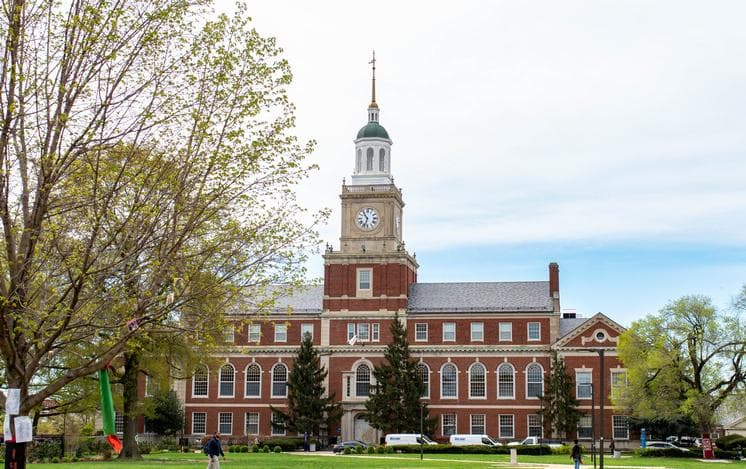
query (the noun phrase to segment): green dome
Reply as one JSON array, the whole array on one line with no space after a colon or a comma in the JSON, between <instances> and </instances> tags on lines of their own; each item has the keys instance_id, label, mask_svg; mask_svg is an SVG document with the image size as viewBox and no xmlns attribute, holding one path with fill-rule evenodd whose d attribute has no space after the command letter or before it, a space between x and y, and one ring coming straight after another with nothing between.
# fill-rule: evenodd
<instances>
[{"instance_id":1,"label":"green dome","mask_svg":"<svg viewBox=\"0 0 746 469\"><path fill-rule=\"evenodd\" d=\"M389 135L383 126L375 122L370 122L361 128L357 135L357 139L366 138L378 138L389 139Z\"/></svg>"}]
</instances>

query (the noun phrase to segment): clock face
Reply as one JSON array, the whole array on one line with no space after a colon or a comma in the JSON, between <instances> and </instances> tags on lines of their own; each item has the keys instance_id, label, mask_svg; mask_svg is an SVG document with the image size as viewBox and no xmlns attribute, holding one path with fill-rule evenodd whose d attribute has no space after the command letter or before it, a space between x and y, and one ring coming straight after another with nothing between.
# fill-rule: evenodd
<instances>
[{"instance_id":1,"label":"clock face","mask_svg":"<svg viewBox=\"0 0 746 469\"><path fill-rule=\"evenodd\" d=\"M379 220L378 212L374 209L369 207L360 210L356 218L357 225L361 228L368 230L375 228L378 224Z\"/></svg>"}]
</instances>

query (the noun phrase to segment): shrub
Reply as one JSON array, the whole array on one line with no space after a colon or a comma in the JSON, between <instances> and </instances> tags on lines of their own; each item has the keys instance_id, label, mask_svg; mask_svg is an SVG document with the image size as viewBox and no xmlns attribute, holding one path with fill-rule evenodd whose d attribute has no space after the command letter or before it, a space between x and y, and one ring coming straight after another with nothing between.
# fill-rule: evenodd
<instances>
[{"instance_id":1,"label":"shrub","mask_svg":"<svg viewBox=\"0 0 746 469\"><path fill-rule=\"evenodd\" d=\"M259 445L252 445L251 448L251 452L254 453L258 453L260 452L260 448Z\"/></svg>"},{"instance_id":2,"label":"shrub","mask_svg":"<svg viewBox=\"0 0 746 469\"><path fill-rule=\"evenodd\" d=\"M647 449L640 449L635 451L635 453L642 457L661 457L684 458L701 458L701 451L683 451L673 448L653 448Z\"/></svg>"},{"instance_id":3,"label":"shrub","mask_svg":"<svg viewBox=\"0 0 746 469\"><path fill-rule=\"evenodd\" d=\"M742 435L734 434L717 439L716 442L717 448L724 450L731 451L735 450L737 446L739 446L746 451L746 437Z\"/></svg>"},{"instance_id":4,"label":"shrub","mask_svg":"<svg viewBox=\"0 0 746 469\"><path fill-rule=\"evenodd\" d=\"M281 446L277 445L275 447L274 445L273 452L276 453L281 453L283 451Z\"/></svg>"},{"instance_id":5,"label":"shrub","mask_svg":"<svg viewBox=\"0 0 746 469\"><path fill-rule=\"evenodd\" d=\"M138 445L138 449L140 454L149 454L153 451L153 447L150 443L144 442L138 442L137 445Z\"/></svg>"},{"instance_id":6,"label":"shrub","mask_svg":"<svg viewBox=\"0 0 746 469\"><path fill-rule=\"evenodd\" d=\"M275 446L280 446L282 450L288 452L293 451L303 446L303 437L274 437L268 439L263 442L268 445L272 448Z\"/></svg>"},{"instance_id":7,"label":"shrub","mask_svg":"<svg viewBox=\"0 0 746 469\"><path fill-rule=\"evenodd\" d=\"M249 448L248 445L241 445L240 448L240 452L243 453L247 453L249 452Z\"/></svg>"},{"instance_id":8,"label":"shrub","mask_svg":"<svg viewBox=\"0 0 746 469\"><path fill-rule=\"evenodd\" d=\"M349 447L345 447L343 451L343 454L348 455L352 454L352 449Z\"/></svg>"},{"instance_id":9,"label":"shrub","mask_svg":"<svg viewBox=\"0 0 746 469\"><path fill-rule=\"evenodd\" d=\"M262 448L262 452L265 453L270 453L270 448L269 446L265 444Z\"/></svg>"},{"instance_id":10,"label":"shrub","mask_svg":"<svg viewBox=\"0 0 746 469\"><path fill-rule=\"evenodd\" d=\"M356 446L355 448L355 452L358 454L363 454L365 450L364 450L363 446Z\"/></svg>"},{"instance_id":11,"label":"shrub","mask_svg":"<svg viewBox=\"0 0 746 469\"><path fill-rule=\"evenodd\" d=\"M389 446L386 446L385 449L385 453L392 454L390 453L394 453L394 448Z\"/></svg>"},{"instance_id":12,"label":"shrub","mask_svg":"<svg viewBox=\"0 0 746 469\"><path fill-rule=\"evenodd\" d=\"M60 463L60 458L57 456L55 456L51 458L51 462L56 464L59 463Z\"/></svg>"},{"instance_id":13,"label":"shrub","mask_svg":"<svg viewBox=\"0 0 746 469\"><path fill-rule=\"evenodd\" d=\"M375 454L376 452L376 448L372 446L369 446L367 449L367 453L370 454Z\"/></svg>"},{"instance_id":14,"label":"shrub","mask_svg":"<svg viewBox=\"0 0 746 469\"><path fill-rule=\"evenodd\" d=\"M107 447L108 448L104 448L101 453L102 457L103 460L107 461L112 459L112 453L111 449Z\"/></svg>"},{"instance_id":15,"label":"shrub","mask_svg":"<svg viewBox=\"0 0 746 469\"><path fill-rule=\"evenodd\" d=\"M61 457L62 455L61 446L59 442L49 441L45 441L32 445L28 456L31 461L39 461L48 460L54 457Z\"/></svg>"},{"instance_id":16,"label":"shrub","mask_svg":"<svg viewBox=\"0 0 746 469\"><path fill-rule=\"evenodd\" d=\"M384 446L379 446L375 448L377 454L384 454L386 449Z\"/></svg>"}]
</instances>

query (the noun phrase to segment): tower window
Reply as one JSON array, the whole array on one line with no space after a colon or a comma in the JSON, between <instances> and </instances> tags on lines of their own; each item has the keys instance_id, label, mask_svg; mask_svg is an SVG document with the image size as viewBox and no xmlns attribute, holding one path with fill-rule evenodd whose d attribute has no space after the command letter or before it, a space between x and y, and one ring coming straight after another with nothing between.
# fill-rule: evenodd
<instances>
[{"instance_id":1,"label":"tower window","mask_svg":"<svg viewBox=\"0 0 746 469\"><path fill-rule=\"evenodd\" d=\"M355 170L356 172L360 172L361 171L362 163L362 150L358 148L356 162L356 166Z\"/></svg>"},{"instance_id":2,"label":"tower window","mask_svg":"<svg viewBox=\"0 0 746 469\"><path fill-rule=\"evenodd\" d=\"M373 169L374 151L372 148L368 148L366 154L367 152L366 163L366 170L368 171L372 171Z\"/></svg>"},{"instance_id":3,"label":"tower window","mask_svg":"<svg viewBox=\"0 0 746 469\"><path fill-rule=\"evenodd\" d=\"M385 171L385 150L380 148L379 153L379 169L380 173Z\"/></svg>"}]
</instances>

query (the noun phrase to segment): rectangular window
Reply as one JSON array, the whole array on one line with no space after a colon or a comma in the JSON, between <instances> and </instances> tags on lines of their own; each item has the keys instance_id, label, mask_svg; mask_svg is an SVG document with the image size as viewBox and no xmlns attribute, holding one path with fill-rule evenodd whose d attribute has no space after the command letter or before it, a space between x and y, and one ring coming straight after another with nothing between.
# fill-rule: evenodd
<instances>
[{"instance_id":1,"label":"rectangular window","mask_svg":"<svg viewBox=\"0 0 746 469\"><path fill-rule=\"evenodd\" d=\"M445 342L454 342L456 339L456 323L443 323L443 336L442 340Z\"/></svg>"},{"instance_id":2,"label":"rectangular window","mask_svg":"<svg viewBox=\"0 0 746 469\"><path fill-rule=\"evenodd\" d=\"M514 438L514 415L499 415L499 438Z\"/></svg>"},{"instance_id":3,"label":"rectangular window","mask_svg":"<svg viewBox=\"0 0 746 469\"><path fill-rule=\"evenodd\" d=\"M206 413L202 412L192 412L192 434L206 434Z\"/></svg>"},{"instance_id":4,"label":"rectangular window","mask_svg":"<svg viewBox=\"0 0 746 469\"><path fill-rule=\"evenodd\" d=\"M484 323L480 322L471 322L471 341L484 341Z\"/></svg>"},{"instance_id":5,"label":"rectangular window","mask_svg":"<svg viewBox=\"0 0 746 469\"><path fill-rule=\"evenodd\" d=\"M512 323L508 323L500 322L499 325L499 341L512 341Z\"/></svg>"},{"instance_id":6,"label":"rectangular window","mask_svg":"<svg viewBox=\"0 0 746 469\"><path fill-rule=\"evenodd\" d=\"M287 342L287 324L282 324L276 323L275 326L275 342Z\"/></svg>"},{"instance_id":7,"label":"rectangular window","mask_svg":"<svg viewBox=\"0 0 746 469\"><path fill-rule=\"evenodd\" d=\"M371 290L371 269L359 269L358 272L358 290Z\"/></svg>"},{"instance_id":8,"label":"rectangular window","mask_svg":"<svg viewBox=\"0 0 746 469\"><path fill-rule=\"evenodd\" d=\"M301 341L305 338L306 334L310 336L311 340L313 340L314 325L309 323L305 323L307 324L301 324Z\"/></svg>"},{"instance_id":9,"label":"rectangular window","mask_svg":"<svg viewBox=\"0 0 746 469\"><path fill-rule=\"evenodd\" d=\"M357 325L358 339L362 341L368 341L370 338L370 333L369 335L370 329L370 325L366 323L360 323L358 324Z\"/></svg>"},{"instance_id":10,"label":"rectangular window","mask_svg":"<svg viewBox=\"0 0 746 469\"><path fill-rule=\"evenodd\" d=\"M348 323L347 326L347 337L348 341L355 337L356 333L356 327L355 323Z\"/></svg>"},{"instance_id":11,"label":"rectangular window","mask_svg":"<svg viewBox=\"0 0 746 469\"><path fill-rule=\"evenodd\" d=\"M529 322L527 326L528 331L528 335L527 339L530 341L537 341L541 340L541 324L538 322Z\"/></svg>"},{"instance_id":12,"label":"rectangular window","mask_svg":"<svg viewBox=\"0 0 746 469\"><path fill-rule=\"evenodd\" d=\"M415 341L428 341L428 323L415 323Z\"/></svg>"},{"instance_id":13,"label":"rectangular window","mask_svg":"<svg viewBox=\"0 0 746 469\"><path fill-rule=\"evenodd\" d=\"M225 326L224 333L224 341L227 343L233 343L235 339L235 331L233 323Z\"/></svg>"},{"instance_id":14,"label":"rectangular window","mask_svg":"<svg viewBox=\"0 0 746 469\"><path fill-rule=\"evenodd\" d=\"M612 415L613 433L613 438L617 440L629 440L629 421L628 416L620 415Z\"/></svg>"},{"instance_id":15,"label":"rectangular window","mask_svg":"<svg viewBox=\"0 0 746 469\"><path fill-rule=\"evenodd\" d=\"M260 342L261 338L261 324L250 324L248 327L248 342Z\"/></svg>"},{"instance_id":16,"label":"rectangular window","mask_svg":"<svg viewBox=\"0 0 746 469\"><path fill-rule=\"evenodd\" d=\"M539 437L543 437L542 426L542 420L541 415L535 414L528 414L528 436Z\"/></svg>"},{"instance_id":17,"label":"rectangular window","mask_svg":"<svg viewBox=\"0 0 746 469\"><path fill-rule=\"evenodd\" d=\"M286 431L285 428L285 424L283 416L279 413L274 412L272 413L271 428L271 435L285 435Z\"/></svg>"},{"instance_id":18,"label":"rectangular window","mask_svg":"<svg viewBox=\"0 0 746 469\"><path fill-rule=\"evenodd\" d=\"M442 414L442 430L443 436L447 437L456 433L456 414Z\"/></svg>"},{"instance_id":19,"label":"rectangular window","mask_svg":"<svg viewBox=\"0 0 746 469\"><path fill-rule=\"evenodd\" d=\"M232 435L232 421L233 413L219 413L219 432L226 435Z\"/></svg>"},{"instance_id":20,"label":"rectangular window","mask_svg":"<svg viewBox=\"0 0 746 469\"><path fill-rule=\"evenodd\" d=\"M122 413L116 412L115 417L115 432L119 434L123 433L124 431L124 417Z\"/></svg>"},{"instance_id":21,"label":"rectangular window","mask_svg":"<svg viewBox=\"0 0 746 469\"><path fill-rule=\"evenodd\" d=\"M486 434L485 427L485 414L474 414L470 416L470 433L476 435L481 435Z\"/></svg>"},{"instance_id":22,"label":"rectangular window","mask_svg":"<svg viewBox=\"0 0 746 469\"><path fill-rule=\"evenodd\" d=\"M589 415L582 415L578 422L577 431L577 437L580 439L590 439L593 437L592 432L592 417Z\"/></svg>"},{"instance_id":23,"label":"rectangular window","mask_svg":"<svg viewBox=\"0 0 746 469\"><path fill-rule=\"evenodd\" d=\"M617 398L620 390L621 389L627 386L627 377L626 370L611 370L611 394L612 398Z\"/></svg>"},{"instance_id":24,"label":"rectangular window","mask_svg":"<svg viewBox=\"0 0 746 469\"><path fill-rule=\"evenodd\" d=\"M380 341L380 324L378 323L374 323L372 324L371 325L371 341L377 342Z\"/></svg>"},{"instance_id":25,"label":"rectangular window","mask_svg":"<svg viewBox=\"0 0 746 469\"><path fill-rule=\"evenodd\" d=\"M592 371L576 371L576 399L592 399Z\"/></svg>"},{"instance_id":26,"label":"rectangular window","mask_svg":"<svg viewBox=\"0 0 746 469\"><path fill-rule=\"evenodd\" d=\"M254 435L259 434L259 413L251 412L246 413L245 432L248 435Z\"/></svg>"}]
</instances>

